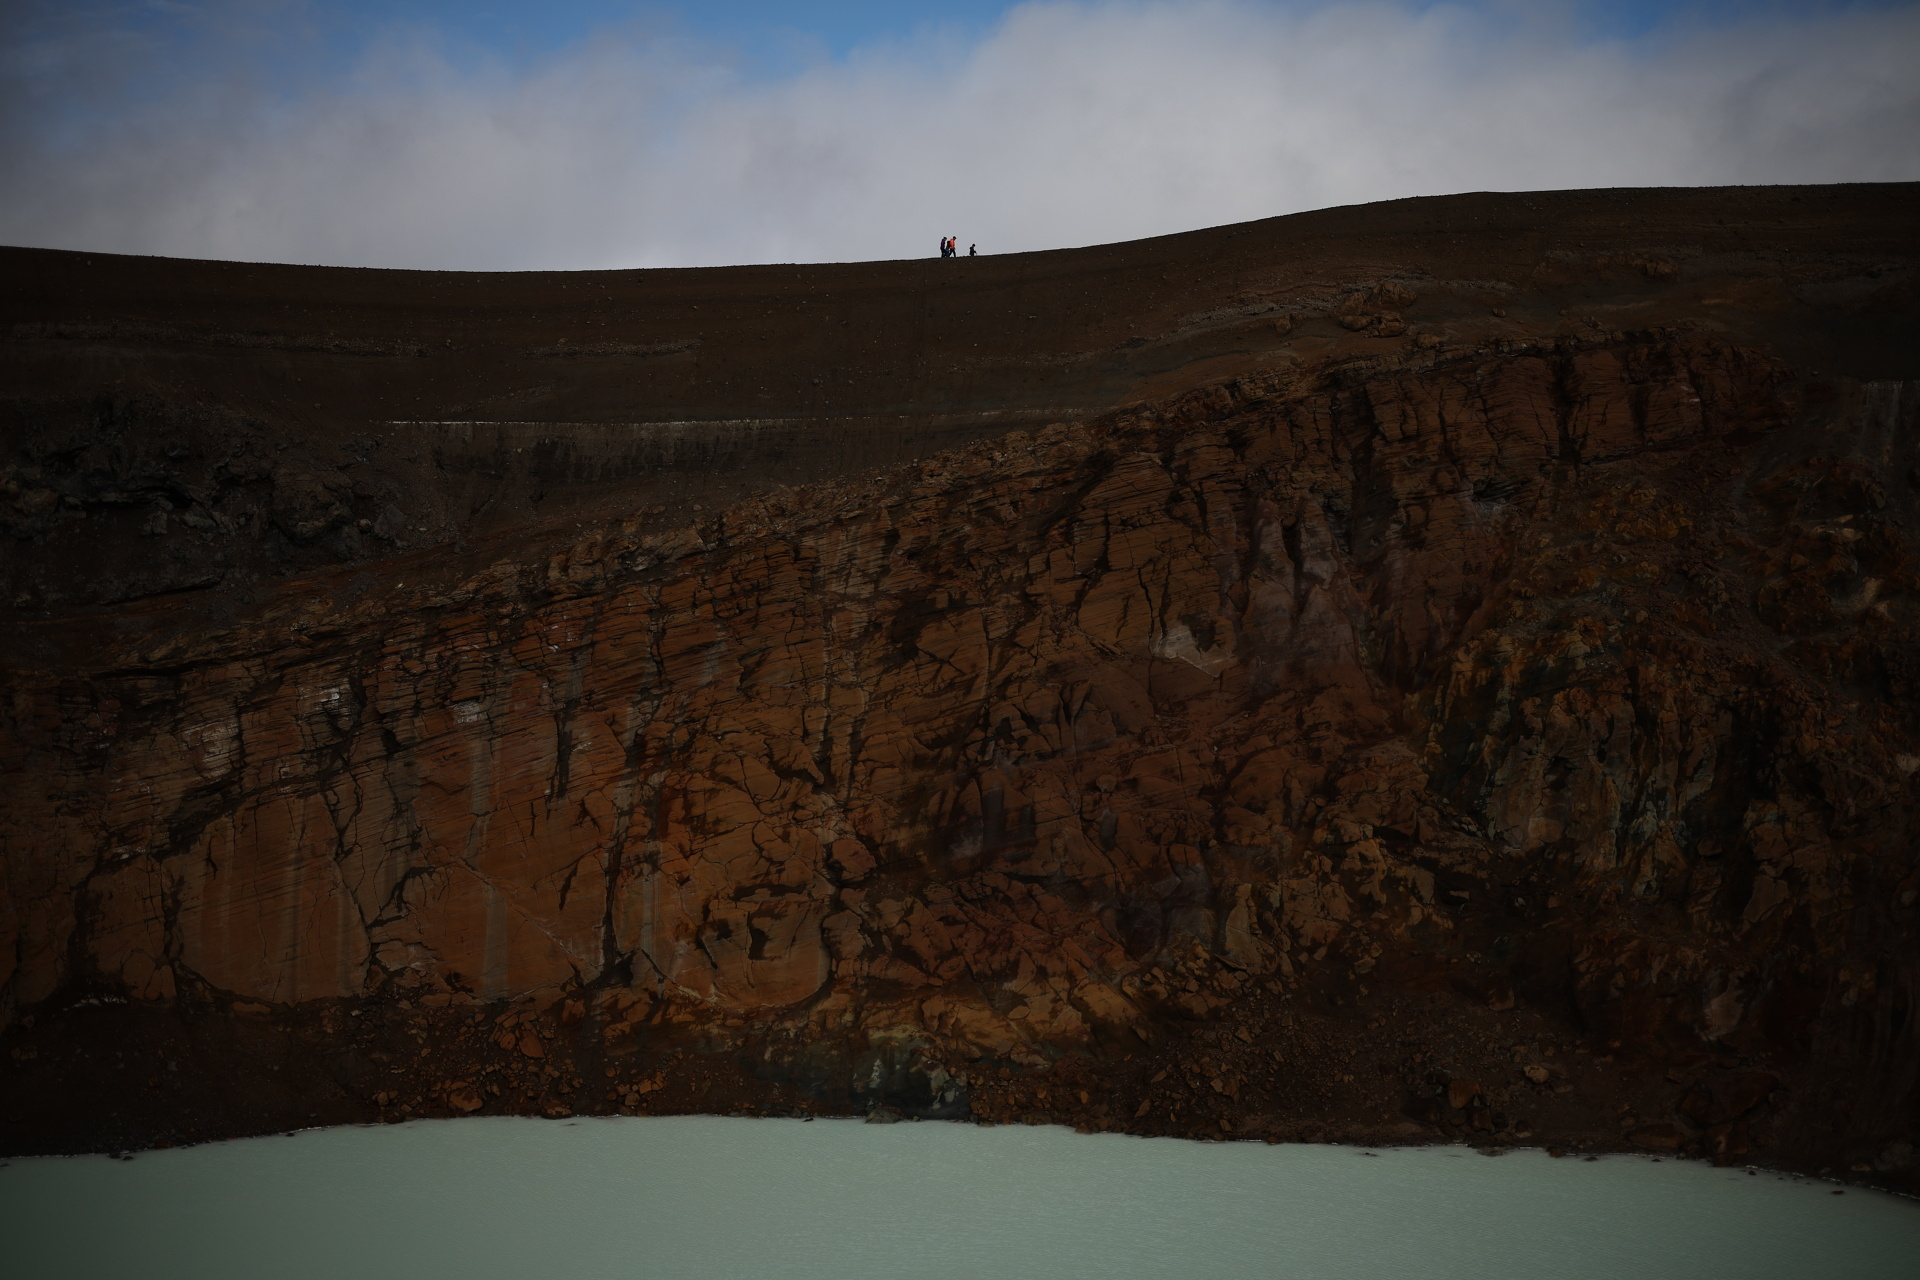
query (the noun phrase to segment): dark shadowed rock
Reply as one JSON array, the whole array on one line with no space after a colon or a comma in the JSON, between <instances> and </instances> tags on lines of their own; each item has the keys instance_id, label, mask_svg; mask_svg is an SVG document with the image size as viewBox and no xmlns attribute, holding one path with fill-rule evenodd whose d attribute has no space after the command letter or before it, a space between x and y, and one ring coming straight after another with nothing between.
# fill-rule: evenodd
<instances>
[{"instance_id":1,"label":"dark shadowed rock","mask_svg":"<svg viewBox=\"0 0 1920 1280\"><path fill-rule=\"evenodd\" d=\"M980 261L961 284L929 262L505 277L345 272L7 251L11 446L0 487L8 615L0 719L1 1134L7 1151L122 1146L309 1123L470 1112L791 1111L1016 1121L1267 1139L1380 1135L1401 1115L1422 1133L1495 1142L1516 1114L1544 1141L1878 1167L1913 1139L1920 756L1920 343L1914 304L1914 187L1465 196L1303 216L1128 245ZM119 1054L181 1065L122 1076Z\"/></svg>"}]
</instances>

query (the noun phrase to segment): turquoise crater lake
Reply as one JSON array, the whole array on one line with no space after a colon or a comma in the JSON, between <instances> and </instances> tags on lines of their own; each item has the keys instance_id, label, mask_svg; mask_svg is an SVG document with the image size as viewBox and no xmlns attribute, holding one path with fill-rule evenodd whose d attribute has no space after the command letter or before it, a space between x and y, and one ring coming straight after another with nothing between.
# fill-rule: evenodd
<instances>
[{"instance_id":1,"label":"turquoise crater lake","mask_svg":"<svg viewBox=\"0 0 1920 1280\"><path fill-rule=\"evenodd\" d=\"M773 1280L1000 1280L1462 1277L1478 1280L1835 1278L1909 1280L1920 1273L1920 1205L1894 1197L1790 1177L1620 1155L1587 1161L1522 1150L1491 1159L1461 1147L1391 1149L1182 1141L1008 1126L676 1117L546 1120L485 1118L312 1131L113 1159L105 1156L14 1158L0 1168L0 1270L15 1280L115 1277L274 1280L338 1277Z\"/></svg>"}]
</instances>

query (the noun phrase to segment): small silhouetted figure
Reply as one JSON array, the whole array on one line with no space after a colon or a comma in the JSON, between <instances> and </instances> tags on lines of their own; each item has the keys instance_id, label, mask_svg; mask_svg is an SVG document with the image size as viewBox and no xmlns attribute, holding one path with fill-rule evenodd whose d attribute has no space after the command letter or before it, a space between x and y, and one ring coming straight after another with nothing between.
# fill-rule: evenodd
<instances>
[{"instance_id":1,"label":"small silhouetted figure","mask_svg":"<svg viewBox=\"0 0 1920 1280\"><path fill-rule=\"evenodd\" d=\"M940 243L940 255L943 259L952 256L952 244L950 238L942 237Z\"/></svg>"},{"instance_id":2,"label":"small silhouetted figure","mask_svg":"<svg viewBox=\"0 0 1920 1280\"><path fill-rule=\"evenodd\" d=\"M977 256L977 244L970 244L968 255L970 257Z\"/></svg>"}]
</instances>

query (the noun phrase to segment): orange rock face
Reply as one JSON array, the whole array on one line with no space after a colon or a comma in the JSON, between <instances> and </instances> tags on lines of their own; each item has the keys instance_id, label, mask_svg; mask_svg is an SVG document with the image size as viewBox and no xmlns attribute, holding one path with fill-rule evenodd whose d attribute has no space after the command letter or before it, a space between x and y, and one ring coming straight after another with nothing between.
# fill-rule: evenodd
<instances>
[{"instance_id":1,"label":"orange rock face","mask_svg":"<svg viewBox=\"0 0 1920 1280\"><path fill-rule=\"evenodd\" d=\"M658 544L591 538L542 574L504 574L375 618L312 616L313 643L288 651L180 652L135 671L14 694L32 765L9 776L16 959L5 977L19 1007L47 998L81 966L140 1000L193 988L271 1004L436 991L485 1000L619 990L633 1020L769 1029L798 1043L845 1031L905 1035L946 1060L1030 1060L1216 1011L1249 982L1387 972L1458 937L1506 934L1460 964L1500 1000L1565 998L1614 1039L1690 1031L1706 1042L1799 1033L1783 990L1873 979L1858 912L1911 910L1914 882L1903 806L1915 741L1901 684L1843 698L1836 684L1902 678L1914 566L1871 465L1817 457L1743 475L1790 417L1765 360L1704 341L1649 338L1578 350L1449 361L1312 389L1242 382L1101 426L1018 435L855 488L746 505ZM1865 391L1822 424L1827 433L1886 429Z\"/></svg>"},{"instance_id":2,"label":"orange rock face","mask_svg":"<svg viewBox=\"0 0 1920 1280\"><path fill-rule=\"evenodd\" d=\"M1630 1116L1640 1146L1746 1151L1746 1121L1790 1078L1803 1108L1874 1142L1913 1097L1916 891L1916 405L1914 384L1811 383L1752 348L1668 330L1403 355L1244 377L1093 421L1016 433L853 481L761 495L664 533L602 524L540 564L505 562L447 591L293 595L252 623L127 640L112 668L56 678L16 671L8 701L1 975L13 1019L84 990L138 1002L487 1010L487 1049L553 1072L642 1041L745 1054L784 1080L824 1071L859 1096L936 1114L991 1110L990 1073L1141 1054L1252 1001L1432 992L1486 1020L1540 1016L1602 1053L1672 1068L1674 1125ZM1551 1096L1563 1072L1515 1049L1505 1074L1436 1080L1415 1120L1511 1131L1505 1096ZM1207 1086L1245 1131L1254 1068L1214 1066ZM478 1074L449 1067L436 1088L461 1113L491 1105ZM1767 1066L1716 1085L1689 1074L1714 1057ZM639 1106L659 1076L607 1084L605 1105ZM1840 1110L1811 1096L1835 1079L1851 1082ZM1054 1111L1092 1096L1063 1083Z\"/></svg>"}]
</instances>

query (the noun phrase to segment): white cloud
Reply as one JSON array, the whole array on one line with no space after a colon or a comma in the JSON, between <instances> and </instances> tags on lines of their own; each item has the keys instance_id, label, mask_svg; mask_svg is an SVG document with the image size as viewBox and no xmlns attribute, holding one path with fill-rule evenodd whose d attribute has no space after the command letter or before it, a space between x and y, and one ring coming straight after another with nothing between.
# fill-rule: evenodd
<instances>
[{"instance_id":1,"label":"white cloud","mask_svg":"<svg viewBox=\"0 0 1920 1280\"><path fill-rule=\"evenodd\" d=\"M1920 7L1755 20L1630 43L1580 42L1565 27L1465 8L1341 2L1310 10L1224 0L1215 4L1025 4L973 47L887 46L771 83L747 80L687 44L611 36L534 67L456 66L418 38L378 42L347 78L305 89L272 91L232 69L176 78L105 123L68 127L56 144L45 101L28 109L24 85L45 96L58 51L27 51L9 62L0 242L217 258L492 269L922 257L945 232L994 252L1113 241L1344 203L1460 190L1920 179Z\"/></svg>"}]
</instances>

